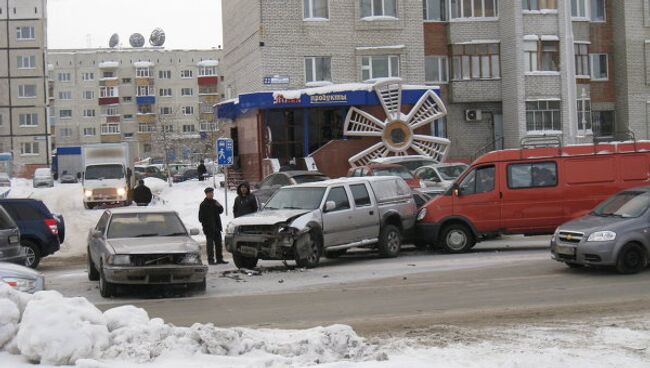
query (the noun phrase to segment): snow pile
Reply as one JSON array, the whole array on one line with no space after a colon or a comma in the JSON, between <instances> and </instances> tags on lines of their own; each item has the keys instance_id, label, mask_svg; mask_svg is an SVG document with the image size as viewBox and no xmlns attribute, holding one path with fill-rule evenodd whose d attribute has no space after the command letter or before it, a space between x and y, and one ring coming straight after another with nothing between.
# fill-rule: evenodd
<instances>
[{"instance_id":1,"label":"snow pile","mask_svg":"<svg viewBox=\"0 0 650 368\"><path fill-rule=\"evenodd\" d=\"M28 302L33 297L29 294L19 292L8 285L4 283L0 283L0 350L12 341L18 331L18 326L23 312Z\"/></svg>"}]
</instances>

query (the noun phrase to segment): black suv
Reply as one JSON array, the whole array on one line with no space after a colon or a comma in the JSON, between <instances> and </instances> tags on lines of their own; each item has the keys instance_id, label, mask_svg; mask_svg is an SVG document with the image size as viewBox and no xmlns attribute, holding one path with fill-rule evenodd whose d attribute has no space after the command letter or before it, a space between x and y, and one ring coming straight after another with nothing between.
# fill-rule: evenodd
<instances>
[{"instance_id":1,"label":"black suv","mask_svg":"<svg viewBox=\"0 0 650 368\"><path fill-rule=\"evenodd\" d=\"M25 257L19 240L20 236L19 228L9 214L0 205L0 262L5 262L22 263Z\"/></svg>"},{"instance_id":2,"label":"black suv","mask_svg":"<svg viewBox=\"0 0 650 368\"><path fill-rule=\"evenodd\" d=\"M36 268L40 262L41 259L56 252L60 249L60 244L63 243L65 235L65 226L63 216L52 214L45 204L42 201L33 199L0 199L0 205L6 210L16 223L20 231L20 242L23 247L25 255L25 265L32 268Z\"/></svg>"}]
</instances>

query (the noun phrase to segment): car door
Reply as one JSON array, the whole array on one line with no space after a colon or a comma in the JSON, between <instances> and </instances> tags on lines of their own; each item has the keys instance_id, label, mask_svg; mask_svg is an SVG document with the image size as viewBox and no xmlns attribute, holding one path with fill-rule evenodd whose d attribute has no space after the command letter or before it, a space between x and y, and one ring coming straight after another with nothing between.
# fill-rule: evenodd
<instances>
[{"instance_id":1,"label":"car door","mask_svg":"<svg viewBox=\"0 0 650 368\"><path fill-rule=\"evenodd\" d=\"M479 232L495 232L501 230L501 210L500 201L502 196L499 185L499 177L495 165L486 165L477 167L464 176L459 185L459 189L454 193L453 200L453 215L470 221Z\"/></svg>"},{"instance_id":2,"label":"car door","mask_svg":"<svg viewBox=\"0 0 650 368\"><path fill-rule=\"evenodd\" d=\"M370 189L367 183L362 183L358 184L354 184L349 186L354 206L353 213L356 230L352 233L355 235L355 241L372 240L377 239L379 234L379 215L374 197L370 195Z\"/></svg>"},{"instance_id":3,"label":"car door","mask_svg":"<svg viewBox=\"0 0 650 368\"><path fill-rule=\"evenodd\" d=\"M0 205L0 261L6 257L14 257L18 254L9 254L16 251L17 247L19 247L19 234L18 227L8 213Z\"/></svg>"},{"instance_id":4,"label":"car door","mask_svg":"<svg viewBox=\"0 0 650 368\"><path fill-rule=\"evenodd\" d=\"M109 212L105 212L100 218L97 224L89 236L89 249L91 257L96 266L99 266L101 260L106 254L106 248L105 239L106 231L110 217ZM102 237L97 237L93 236L93 232L101 232Z\"/></svg>"},{"instance_id":5,"label":"car door","mask_svg":"<svg viewBox=\"0 0 650 368\"><path fill-rule=\"evenodd\" d=\"M357 228L357 226L352 207L349 200L349 196L345 186L331 187L328 192L324 206L330 201L335 203L335 208L329 211L325 211L326 207L323 207L323 232L325 247L339 245L349 243L355 240L354 232Z\"/></svg>"}]
</instances>

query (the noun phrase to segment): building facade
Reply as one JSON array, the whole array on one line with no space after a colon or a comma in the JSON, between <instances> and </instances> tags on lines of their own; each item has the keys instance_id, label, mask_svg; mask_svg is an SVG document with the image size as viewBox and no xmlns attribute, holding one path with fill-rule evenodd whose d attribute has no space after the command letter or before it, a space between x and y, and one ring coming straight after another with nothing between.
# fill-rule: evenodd
<instances>
[{"instance_id":1,"label":"building facade","mask_svg":"<svg viewBox=\"0 0 650 368\"><path fill-rule=\"evenodd\" d=\"M46 31L47 17L45 0L1 0L0 5L0 152L11 153L15 175L29 175L36 168L48 165L50 140L47 118Z\"/></svg>"},{"instance_id":2,"label":"building facade","mask_svg":"<svg viewBox=\"0 0 650 368\"><path fill-rule=\"evenodd\" d=\"M50 50L48 54L50 85L50 117L55 145L59 147L99 143L109 143L127 141L137 141L137 159L153 158L160 159L165 155L170 160L189 160L214 144L208 142L216 132L212 106L222 98L220 87L223 78L219 72L220 50L168 50L160 48L135 49L115 49Z\"/></svg>"}]
</instances>

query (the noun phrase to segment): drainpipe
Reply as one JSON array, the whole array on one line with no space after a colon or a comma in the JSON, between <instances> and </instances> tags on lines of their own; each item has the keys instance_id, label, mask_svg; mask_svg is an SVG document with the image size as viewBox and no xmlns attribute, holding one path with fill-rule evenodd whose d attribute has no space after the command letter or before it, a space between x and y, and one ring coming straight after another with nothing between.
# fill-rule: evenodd
<instances>
[{"instance_id":1,"label":"drainpipe","mask_svg":"<svg viewBox=\"0 0 650 368\"><path fill-rule=\"evenodd\" d=\"M569 125L569 135L566 140L566 143L571 144L577 143L577 138L578 134L577 130L578 126L577 115L577 89L575 63L575 53L573 27L571 12L571 1L561 1L565 9L561 9L560 14L564 13L564 17L560 16L560 34L564 34L563 41L564 39L564 58L560 54L561 64L563 89L567 89L563 100L568 105L566 109L568 116L567 122Z\"/></svg>"}]
</instances>

